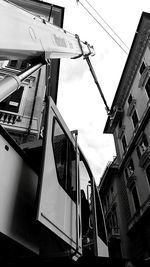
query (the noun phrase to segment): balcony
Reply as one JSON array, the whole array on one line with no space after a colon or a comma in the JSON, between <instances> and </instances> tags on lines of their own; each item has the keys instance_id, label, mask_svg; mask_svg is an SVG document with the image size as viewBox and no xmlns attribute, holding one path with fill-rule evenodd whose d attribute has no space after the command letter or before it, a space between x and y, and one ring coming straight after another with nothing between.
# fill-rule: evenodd
<instances>
[{"instance_id":1,"label":"balcony","mask_svg":"<svg viewBox=\"0 0 150 267\"><path fill-rule=\"evenodd\" d=\"M9 111L4 111L0 110L0 123L6 124L13 125L17 122L15 121L21 121L21 117L16 113L8 112Z\"/></svg>"},{"instance_id":2,"label":"balcony","mask_svg":"<svg viewBox=\"0 0 150 267\"><path fill-rule=\"evenodd\" d=\"M139 163L140 167L145 168L150 162L150 147L147 147L143 153L142 154L140 158L140 159Z\"/></svg>"},{"instance_id":3,"label":"balcony","mask_svg":"<svg viewBox=\"0 0 150 267\"><path fill-rule=\"evenodd\" d=\"M134 111L136 103L136 99L132 99L132 100L128 108L127 113L128 116L131 116L133 111Z\"/></svg>"}]
</instances>

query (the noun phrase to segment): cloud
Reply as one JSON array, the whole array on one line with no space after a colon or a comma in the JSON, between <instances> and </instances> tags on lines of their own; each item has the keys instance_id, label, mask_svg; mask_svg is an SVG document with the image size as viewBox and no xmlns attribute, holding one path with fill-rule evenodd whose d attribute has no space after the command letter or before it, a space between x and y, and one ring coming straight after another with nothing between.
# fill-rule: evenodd
<instances>
[{"instance_id":1,"label":"cloud","mask_svg":"<svg viewBox=\"0 0 150 267\"><path fill-rule=\"evenodd\" d=\"M79 130L79 136L78 141L80 146L88 161L94 176L97 184L99 183L102 173L103 173L108 162L113 160L113 157L116 155L115 148L112 135L105 135L101 132L100 132L98 128L91 126L94 124L90 123L88 126L88 124L80 129Z\"/></svg>"},{"instance_id":2,"label":"cloud","mask_svg":"<svg viewBox=\"0 0 150 267\"><path fill-rule=\"evenodd\" d=\"M63 74L62 77L62 82L71 83L72 83L76 80L79 80L83 78L85 72L88 71L87 66L86 66L84 61L83 58L78 58L80 59L62 59L61 62L61 70Z\"/></svg>"}]
</instances>

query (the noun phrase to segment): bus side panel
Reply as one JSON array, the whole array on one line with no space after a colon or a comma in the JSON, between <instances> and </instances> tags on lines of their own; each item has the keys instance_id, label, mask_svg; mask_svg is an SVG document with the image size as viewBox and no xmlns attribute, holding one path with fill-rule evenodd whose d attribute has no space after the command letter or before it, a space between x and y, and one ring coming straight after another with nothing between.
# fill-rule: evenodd
<instances>
[{"instance_id":1,"label":"bus side panel","mask_svg":"<svg viewBox=\"0 0 150 267\"><path fill-rule=\"evenodd\" d=\"M35 218L34 209L36 194L38 179L37 175L35 173L27 164L19 154L7 140L0 134L0 232L5 235L14 240L34 252L38 253L37 234L35 224Z\"/></svg>"}]
</instances>

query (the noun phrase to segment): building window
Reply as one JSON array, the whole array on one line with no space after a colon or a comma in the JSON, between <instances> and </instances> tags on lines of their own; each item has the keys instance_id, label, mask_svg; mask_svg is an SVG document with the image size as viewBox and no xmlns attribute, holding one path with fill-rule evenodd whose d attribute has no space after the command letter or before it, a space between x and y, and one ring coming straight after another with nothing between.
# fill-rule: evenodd
<instances>
[{"instance_id":1,"label":"building window","mask_svg":"<svg viewBox=\"0 0 150 267\"><path fill-rule=\"evenodd\" d=\"M146 67L145 63L143 62L139 70L140 74L141 74L141 76L144 71Z\"/></svg>"},{"instance_id":2,"label":"building window","mask_svg":"<svg viewBox=\"0 0 150 267\"><path fill-rule=\"evenodd\" d=\"M130 93L128 100L128 105L127 114L128 116L132 116L133 113L135 109L136 103L136 99L134 98L133 97Z\"/></svg>"},{"instance_id":3,"label":"building window","mask_svg":"<svg viewBox=\"0 0 150 267\"><path fill-rule=\"evenodd\" d=\"M107 211L109 208L109 195L107 195L106 199Z\"/></svg>"},{"instance_id":4,"label":"building window","mask_svg":"<svg viewBox=\"0 0 150 267\"><path fill-rule=\"evenodd\" d=\"M130 161L128 163L126 168L125 169L125 173L127 181L133 174L134 176L134 164L132 159L130 159Z\"/></svg>"},{"instance_id":5,"label":"building window","mask_svg":"<svg viewBox=\"0 0 150 267\"><path fill-rule=\"evenodd\" d=\"M114 208L113 206L112 213L112 217L111 215L112 222L112 226L113 228L117 228L118 226L118 220L117 216L116 207Z\"/></svg>"},{"instance_id":6,"label":"building window","mask_svg":"<svg viewBox=\"0 0 150 267\"><path fill-rule=\"evenodd\" d=\"M120 120L118 124L118 128L120 129L121 128L123 124L122 125L122 120Z\"/></svg>"},{"instance_id":7,"label":"building window","mask_svg":"<svg viewBox=\"0 0 150 267\"><path fill-rule=\"evenodd\" d=\"M127 148L127 144L125 135L123 135L122 140L122 145L125 152Z\"/></svg>"},{"instance_id":8,"label":"building window","mask_svg":"<svg viewBox=\"0 0 150 267\"><path fill-rule=\"evenodd\" d=\"M29 67L31 65L25 60L24 60L21 62L20 69L23 70Z\"/></svg>"},{"instance_id":9,"label":"building window","mask_svg":"<svg viewBox=\"0 0 150 267\"><path fill-rule=\"evenodd\" d=\"M145 86L145 89L148 96L150 99L150 77L149 77Z\"/></svg>"},{"instance_id":10,"label":"building window","mask_svg":"<svg viewBox=\"0 0 150 267\"><path fill-rule=\"evenodd\" d=\"M0 102L0 110L2 110L14 113L18 113L19 111L20 104L21 102L22 96L24 89L23 85L22 87L21 85L20 88L16 91L15 91L10 95L4 99L4 100Z\"/></svg>"},{"instance_id":11,"label":"building window","mask_svg":"<svg viewBox=\"0 0 150 267\"><path fill-rule=\"evenodd\" d=\"M112 233L111 232L112 226L111 219L110 215L109 215L106 220L106 225L108 234Z\"/></svg>"},{"instance_id":12,"label":"building window","mask_svg":"<svg viewBox=\"0 0 150 267\"><path fill-rule=\"evenodd\" d=\"M134 185L135 187L136 178L135 173L134 164L132 159L131 158L128 162L126 167L125 170L126 183L127 189L128 187L131 191Z\"/></svg>"},{"instance_id":13,"label":"building window","mask_svg":"<svg viewBox=\"0 0 150 267\"><path fill-rule=\"evenodd\" d=\"M140 207L140 203L139 198L136 187L135 185L132 189L132 195L135 208L136 211L138 211Z\"/></svg>"},{"instance_id":14,"label":"building window","mask_svg":"<svg viewBox=\"0 0 150 267\"><path fill-rule=\"evenodd\" d=\"M103 204L103 208L105 214L107 211L106 204L106 200L104 199Z\"/></svg>"},{"instance_id":15,"label":"building window","mask_svg":"<svg viewBox=\"0 0 150 267\"><path fill-rule=\"evenodd\" d=\"M141 157L146 150L148 146L148 142L147 137L145 133L143 133L141 138L137 147L137 154L139 158Z\"/></svg>"},{"instance_id":16,"label":"building window","mask_svg":"<svg viewBox=\"0 0 150 267\"><path fill-rule=\"evenodd\" d=\"M13 68L17 68L18 61L16 60L10 60L8 64L8 67Z\"/></svg>"},{"instance_id":17,"label":"building window","mask_svg":"<svg viewBox=\"0 0 150 267\"><path fill-rule=\"evenodd\" d=\"M111 199L113 202L114 198L114 189L112 185L111 190Z\"/></svg>"},{"instance_id":18,"label":"building window","mask_svg":"<svg viewBox=\"0 0 150 267\"><path fill-rule=\"evenodd\" d=\"M128 104L130 105L133 99L132 95L130 93L128 100Z\"/></svg>"},{"instance_id":19,"label":"building window","mask_svg":"<svg viewBox=\"0 0 150 267\"><path fill-rule=\"evenodd\" d=\"M150 164L149 164L145 171L146 173L146 175L150 186Z\"/></svg>"},{"instance_id":20,"label":"building window","mask_svg":"<svg viewBox=\"0 0 150 267\"><path fill-rule=\"evenodd\" d=\"M135 109L132 116L132 119L133 123L135 129L138 124L138 118L136 110Z\"/></svg>"}]
</instances>

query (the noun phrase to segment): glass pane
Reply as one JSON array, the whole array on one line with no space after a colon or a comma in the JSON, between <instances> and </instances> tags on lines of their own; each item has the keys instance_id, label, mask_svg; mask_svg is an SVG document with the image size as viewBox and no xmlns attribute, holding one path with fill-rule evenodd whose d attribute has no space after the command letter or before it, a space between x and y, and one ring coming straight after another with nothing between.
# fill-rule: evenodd
<instances>
[{"instance_id":1,"label":"glass pane","mask_svg":"<svg viewBox=\"0 0 150 267\"><path fill-rule=\"evenodd\" d=\"M62 128L57 121L58 120L54 120L54 125L52 142L53 146L55 160L56 168L58 176L58 180L60 184L70 197L75 201L76 201L76 154L73 146L68 137Z\"/></svg>"}]
</instances>

